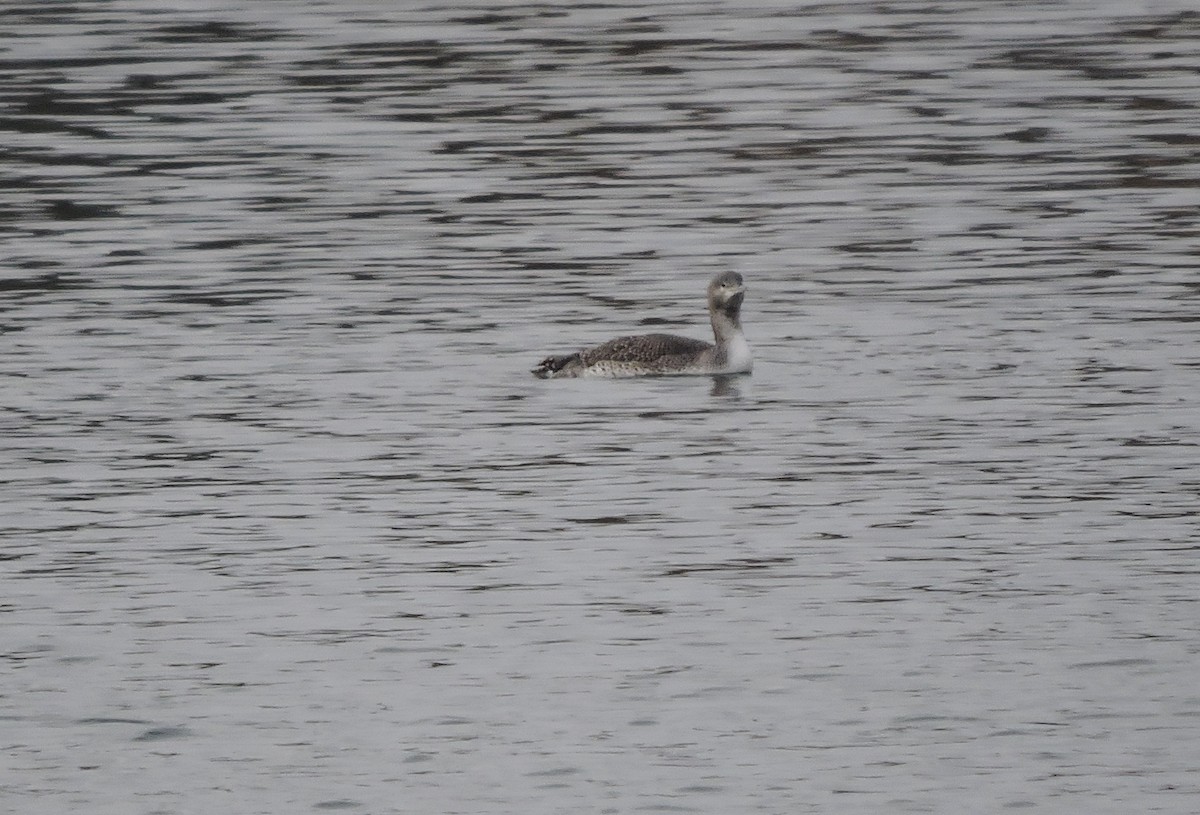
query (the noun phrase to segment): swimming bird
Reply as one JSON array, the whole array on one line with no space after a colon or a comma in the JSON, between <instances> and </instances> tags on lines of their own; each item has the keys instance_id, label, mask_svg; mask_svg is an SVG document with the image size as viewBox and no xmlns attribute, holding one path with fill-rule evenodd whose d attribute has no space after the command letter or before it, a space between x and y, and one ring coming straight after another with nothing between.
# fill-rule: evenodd
<instances>
[{"instance_id":1,"label":"swimming bird","mask_svg":"<svg viewBox=\"0 0 1200 815\"><path fill-rule=\"evenodd\" d=\"M618 337L595 347L569 354L546 357L531 373L540 378L563 378L592 377L615 378L663 375L704 375L750 373L753 361L751 350L742 330L740 312L746 289L741 274L726 272L715 276L707 287L707 299L715 344L670 334L650 334Z\"/></svg>"}]
</instances>

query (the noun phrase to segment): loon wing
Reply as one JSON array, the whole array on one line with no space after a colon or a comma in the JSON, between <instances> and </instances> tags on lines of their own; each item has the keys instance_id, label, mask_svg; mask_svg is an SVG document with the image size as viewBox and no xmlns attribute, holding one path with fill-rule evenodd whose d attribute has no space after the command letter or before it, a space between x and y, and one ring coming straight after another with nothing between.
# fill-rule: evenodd
<instances>
[{"instance_id":1,"label":"loon wing","mask_svg":"<svg viewBox=\"0 0 1200 815\"><path fill-rule=\"evenodd\" d=\"M710 343L675 335L661 334L642 335L619 337L579 353L584 366L604 361L619 362L648 363L665 357L686 356L694 356L713 347Z\"/></svg>"}]
</instances>

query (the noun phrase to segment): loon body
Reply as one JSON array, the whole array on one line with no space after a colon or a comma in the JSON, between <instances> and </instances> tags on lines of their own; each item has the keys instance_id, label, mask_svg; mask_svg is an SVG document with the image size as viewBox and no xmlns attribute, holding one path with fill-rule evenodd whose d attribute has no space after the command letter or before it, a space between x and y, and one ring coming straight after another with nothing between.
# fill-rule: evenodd
<instances>
[{"instance_id":1,"label":"loon body","mask_svg":"<svg viewBox=\"0 0 1200 815\"><path fill-rule=\"evenodd\" d=\"M708 286L707 297L715 344L670 334L651 334L619 337L592 348L569 354L547 357L531 373L540 378L604 377L609 378L663 375L706 375L748 373L752 370L752 353L743 333L740 318L740 311L746 289L740 274L727 272L715 277Z\"/></svg>"}]
</instances>

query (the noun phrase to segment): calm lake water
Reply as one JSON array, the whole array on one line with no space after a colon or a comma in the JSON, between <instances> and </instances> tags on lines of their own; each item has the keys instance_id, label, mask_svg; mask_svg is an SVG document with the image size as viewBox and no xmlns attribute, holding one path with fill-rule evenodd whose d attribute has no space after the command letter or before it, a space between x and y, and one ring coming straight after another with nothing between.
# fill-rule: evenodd
<instances>
[{"instance_id":1,"label":"calm lake water","mask_svg":"<svg viewBox=\"0 0 1200 815\"><path fill-rule=\"evenodd\" d=\"M773 2L416 3L356 0L298 3L7 0L0 43L0 461L0 808L16 813L908 813L1051 812L1192 814L1200 810L1200 275L1200 15L1192 2ZM751 286L743 315L758 359L753 377L542 382L528 374L539 358L638 330L708 335L702 290L712 274L733 269Z\"/></svg>"}]
</instances>

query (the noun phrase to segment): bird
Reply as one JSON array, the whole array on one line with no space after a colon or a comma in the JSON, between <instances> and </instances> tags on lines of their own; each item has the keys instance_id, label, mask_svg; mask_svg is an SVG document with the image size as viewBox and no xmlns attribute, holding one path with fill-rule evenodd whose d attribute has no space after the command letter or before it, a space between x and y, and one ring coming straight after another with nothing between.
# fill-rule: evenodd
<instances>
[{"instance_id":1,"label":"bird","mask_svg":"<svg viewBox=\"0 0 1200 815\"><path fill-rule=\"evenodd\" d=\"M707 301L715 344L680 336L659 333L618 337L591 348L567 354L548 356L531 372L539 378L623 378L644 376L749 374L753 366L753 355L742 329L740 314L746 290L742 275L729 271L714 276L707 288Z\"/></svg>"}]
</instances>

